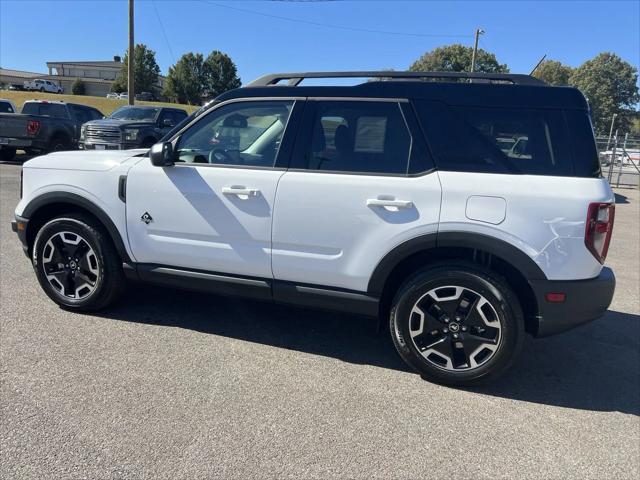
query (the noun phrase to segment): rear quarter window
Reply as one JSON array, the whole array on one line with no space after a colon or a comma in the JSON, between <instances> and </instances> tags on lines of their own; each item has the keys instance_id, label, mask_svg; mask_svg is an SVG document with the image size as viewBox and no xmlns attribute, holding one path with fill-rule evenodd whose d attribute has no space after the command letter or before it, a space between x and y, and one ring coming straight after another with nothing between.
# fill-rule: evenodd
<instances>
[{"instance_id":1,"label":"rear quarter window","mask_svg":"<svg viewBox=\"0 0 640 480\"><path fill-rule=\"evenodd\" d=\"M415 101L419 117L428 139L438 168L442 170L487 173L523 174L559 176L572 176L574 172L568 129L562 110L522 108L497 108L462 106L448 106L441 102Z\"/></svg>"},{"instance_id":2,"label":"rear quarter window","mask_svg":"<svg viewBox=\"0 0 640 480\"><path fill-rule=\"evenodd\" d=\"M581 177L601 177L601 170L594 133L590 117L587 111L577 110L566 110L565 113L569 132L574 164L575 175Z\"/></svg>"}]
</instances>

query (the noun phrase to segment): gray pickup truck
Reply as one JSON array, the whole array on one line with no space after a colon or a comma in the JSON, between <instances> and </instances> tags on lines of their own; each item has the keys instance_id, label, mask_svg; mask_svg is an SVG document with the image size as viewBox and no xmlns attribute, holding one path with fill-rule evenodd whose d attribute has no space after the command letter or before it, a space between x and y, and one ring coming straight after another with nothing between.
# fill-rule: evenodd
<instances>
[{"instance_id":1,"label":"gray pickup truck","mask_svg":"<svg viewBox=\"0 0 640 480\"><path fill-rule=\"evenodd\" d=\"M0 160L11 160L18 149L30 152L45 152L76 149L80 135L81 125L92 120L103 118L103 114L95 108L77 104L54 101L47 101L33 100L24 103L21 114L9 113L0 113Z\"/></svg>"},{"instance_id":2,"label":"gray pickup truck","mask_svg":"<svg viewBox=\"0 0 640 480\"><path fill-rule=\"evenodd\" d=\"M106 119L89 122L82 127L79 148L87 150L122 150L138 148L148 148L159 140L176 125L187 117L187 111L173 107L135 106L123 106L116 110Z\"/></svg>"}]
</instances>

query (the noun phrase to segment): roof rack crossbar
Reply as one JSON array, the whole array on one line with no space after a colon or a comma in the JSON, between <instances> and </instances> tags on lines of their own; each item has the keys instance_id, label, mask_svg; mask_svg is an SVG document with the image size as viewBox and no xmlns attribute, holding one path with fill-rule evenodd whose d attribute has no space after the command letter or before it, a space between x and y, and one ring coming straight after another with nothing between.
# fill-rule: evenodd
<instances>
[{"instance_id":1,"label":"roof rack crossbar","mask_svg":"<svg viewBox=\"0 0 640 480\"><path fill-rule=\"evenodd\" d=\"M492 81L507 82L519 85L547 85L543 81L529 75L521 74L491 73L440 72L387 71L347 71L345 72L315 72L281 73L268 74L260 77L247 85L249 87L261 87L278 85L280 81L287 80L287 86L298 86L304 79L315 78L379 78L402 79L412 79L417 80L430 78L453 79L458 79L462 78L471 79L479 79Z\"/></svg>"}]
</instances>

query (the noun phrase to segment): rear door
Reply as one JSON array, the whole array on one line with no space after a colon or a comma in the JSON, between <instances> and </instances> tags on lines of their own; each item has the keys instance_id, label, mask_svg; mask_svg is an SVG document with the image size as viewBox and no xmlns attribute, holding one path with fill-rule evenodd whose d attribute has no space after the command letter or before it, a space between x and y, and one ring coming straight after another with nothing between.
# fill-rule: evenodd
<instances>
[{"instance_id":1,"label":"rear door","mask_svg":"<svg viewBox=\"0 0 640 480\"><path fill-rule=\"evenodd\" d=\"M400 243L423 234L436 234L439 215L441 191L437 174L433 169L411 108L407 102L399 100L317 100L309 100L300 134L297 138L290 169L282 177L277 191L273 231L273 270L275 279L299 283L366 291L370 275L382 257Z\"/></svg>"}]
</instances>

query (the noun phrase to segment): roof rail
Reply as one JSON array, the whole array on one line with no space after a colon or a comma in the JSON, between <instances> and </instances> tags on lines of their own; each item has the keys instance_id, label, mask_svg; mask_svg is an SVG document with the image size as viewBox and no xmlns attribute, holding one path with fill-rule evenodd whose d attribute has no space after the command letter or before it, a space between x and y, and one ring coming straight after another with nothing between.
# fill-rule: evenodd
<instances>
[{"instance_id":1,"label":"roof rail","mask_svg":"<svg viewBox=\"0 0 640 480\"><path fill-rule=\"evenodd\" d=\"M385 71L347 71L345 72L309 72L268 74L260 77L248 84L247 87L273 86L284 80L288 81L286 85L291 86L298 86L304 79L315 78L378 78L418 80L434 78L447 79L474 79L521 85L547 85L543 81L529 75L521 74L487 73L443 72Z\"/></svg>"}]
</instances>

